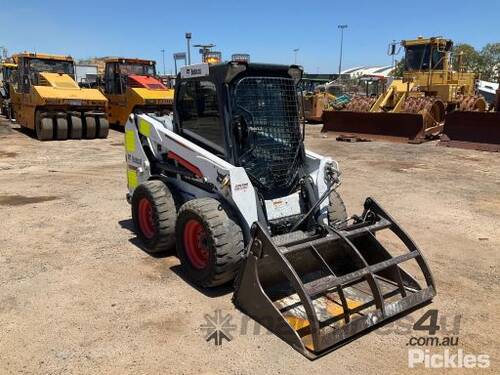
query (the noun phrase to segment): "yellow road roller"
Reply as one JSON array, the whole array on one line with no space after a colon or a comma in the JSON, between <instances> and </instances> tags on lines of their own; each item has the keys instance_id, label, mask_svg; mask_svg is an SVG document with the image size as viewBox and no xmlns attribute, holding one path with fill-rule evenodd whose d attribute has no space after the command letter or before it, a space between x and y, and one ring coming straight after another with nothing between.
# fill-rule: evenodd
<instances>
[{"instance_id":1,"label":"yellow road roller","mask_svg":"<svg viewBox=\"0 0 500 375\"><path fill-rule=\"evenodd\" d=\"M129 116L132 113L154 113L163 115L171 112L173 102L174 90L166 87L157 77L155 61L131 58L110 58L105 61L105 70L102 91L109 101L108 110L108 114L109 122L114 125L125 126Z\"/></svg>"},{"instance_id":2,"label":"yellow road roller","mask_svg":"<svg viewBox=\"0 0 500 375\"><path fill-rule=\"evenodd\" d=\"M70 56L23 52L13 56L14 61L19 67L11 79L11 97L14 116L19 124L23 127L35 130L36 135L39 140L58 140L88 138L106 138L109 131L106 111L107 101L106 97L97 89L80 88L75 81L74 59Z\"/></svg>"}]
</instances>

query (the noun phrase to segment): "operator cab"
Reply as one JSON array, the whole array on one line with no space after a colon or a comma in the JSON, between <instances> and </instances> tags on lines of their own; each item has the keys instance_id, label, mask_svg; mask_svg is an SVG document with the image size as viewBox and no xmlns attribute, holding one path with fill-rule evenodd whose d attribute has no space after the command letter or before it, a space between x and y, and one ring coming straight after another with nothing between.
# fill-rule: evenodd
<instances>
[{"instance_id":1,"label":"operator cab","mask_svg":"<svg viewBox=\"0 0 500 375\"><path fill-rule=\"evenodd\" d=\"M15 55L15 61L17 62L18 66L17 72L12 76L12 82L14 85L19 87L19 91L23 93L29 93L31 86L45 85L40 76L41 73L51 73L64 74L70 76L74 81L75 73L74 62L73 58L69 56L49 55L33 53L22 53L24 54Z\"/></svg>"},{"instance_id":2,"label":"operator cab","mask_svg":"<svg viewBox=\"0 0 500 375\"><path fill-rule=\"evenodd\" d=\"M299 92L308 93L321 92L325 92L326 85L330 82L326 79L321 79L303 78L300 83L298 87Z\"/></svg>"},{"instance_id":3,"label":"operator cab","mask_svg":"<svg viewBox=\"0 0 500 375\"><path fill-rule=\"evenodd\" d=\"M2 74L1 78L2 82L8 82L13 72L17 69L17 65L15 64L7 63L3 63L1 67L1 74Z\"/></svg>"},{"instance_id":4,"label":"operator cab","mask_svg":"<svg viewBox=\"0 0 500 375\"><path fill-rule=\"evenodd\" d=\"M115 58L106 61L105 70L105 85L104 90L106 94L120 95L125 93L129 87L136 88L161 89L163 90L167 88L156 78L157 75L155 62L151 60Z\"/></svg>"},{"instance_id":5,"label":"operator cab","mask_svg":"<svg viewBox=\"0 0 500 375\"><path fill-rule=\"evenodd\" d=\"M296 191L305 156L304 152L297 91L297 86L302 76L302 70L297 66L274 65L239 62L231 62L222 64L212 65L205 64L183 67L178 77L175 93L176 123L176 131L193 142L210 151L234 165L244 167L251 179L266 200L278 196L284 196Z\"/></svg>"},{"instance_id":6,"label":"operator cab","mask_svg":"<svg viewBox=\"0 0 500 375\"><path fill-rule=\"evenodd\" d=\"M447 55L454 45L452 41L440 38L428 38L430 39L417 38L419 39L402 41L401 45L405 48L405 71L416 71L439 70L444 70L447 56Z\"/></svg>"},{"instance_id":7,"label":"operator cab","mask_svg":"<svg viewBox=\"0 0 500 375\"><path fill-rule=\"evenodd\" d=\"M0 94L2 98L9 98L10 96L9 89L9 85L11 78L15 73L17 66L16 64L8 63L3 63L1 66L1 77Z\"/></svg>"}]
</instances>

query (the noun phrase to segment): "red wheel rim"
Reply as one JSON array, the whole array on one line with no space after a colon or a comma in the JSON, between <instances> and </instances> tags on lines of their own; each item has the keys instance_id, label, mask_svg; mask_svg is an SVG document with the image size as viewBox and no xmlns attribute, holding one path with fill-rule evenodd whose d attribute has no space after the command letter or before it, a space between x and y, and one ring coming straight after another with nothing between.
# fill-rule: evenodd
<instances>
[{"instance_id":1,"label":"red wheel rim","mask_svg":"<svg viewBox=\"0 0 500 375\"><path fill-rule=\"evenodd\" d=\"M139 226L141 231L146 238L150 239L154 237L155 233L155 226L153 220L153 211L152 206L150 202L147 198L142 198L139 202L138 212L139 222Z\"/></svg>"},{"instance_id":2,"label":"red wheel rim","mask_svg":"<svg viewBox=\"0 0 500 375\"><path fill-rule=\"evenodd\" d=\"M207 234L202 224L197 219L191 219L185 224L183 233L184 247L187 255L192 266L198 269L202 269L206 267L209 261L209 252L207 244Z\"/></svg>"}]
</instances>

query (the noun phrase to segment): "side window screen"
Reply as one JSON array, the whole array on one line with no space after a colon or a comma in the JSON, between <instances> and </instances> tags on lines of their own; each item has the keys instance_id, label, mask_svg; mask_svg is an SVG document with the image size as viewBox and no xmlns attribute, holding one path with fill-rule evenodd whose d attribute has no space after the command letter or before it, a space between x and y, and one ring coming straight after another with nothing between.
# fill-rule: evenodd
<instances>
[{"instance_id":1,"label":"side window screen","mask_svg":"<svg viewBox=\"0 0 500 375\"><path fill-rule=\"evenodd\" d=\"M105 91L110 94L114 93L114 76L113 63L107 63L106 66L105 79L106 77L105 86Z\"/></svg>"},{"instance_id":2,"label":"side window screen","mask_svg":"<svg viewBox=\"0 0 500 375\"><path fill-rule=\"evenodd\" d=\"M224 136L219 117L217 103L217 97L215 84L209 81L186 81L181 84L179 91L178 111L182 133L194 139L193 140L206 145L223 154L224 152Z\"/></svg>"}]
</instances>

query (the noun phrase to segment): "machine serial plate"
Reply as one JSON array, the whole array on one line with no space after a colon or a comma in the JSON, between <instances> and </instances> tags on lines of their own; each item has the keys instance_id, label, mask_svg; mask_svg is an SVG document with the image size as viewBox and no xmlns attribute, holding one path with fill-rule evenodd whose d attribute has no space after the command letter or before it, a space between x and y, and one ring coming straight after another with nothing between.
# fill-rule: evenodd
<instances>
[{"instance_id":1,"label":"machine serial plate","mask_svg":"<svg viewBox=\"0 0 500 375\"><path fill-rule=\"evenodd\" d=\"M279 198L272 200L266 200L265 204L268 220L272 220L286 217L299 214L301 213L299 192L286 197Z\"/></svg>"}]
</instances>

